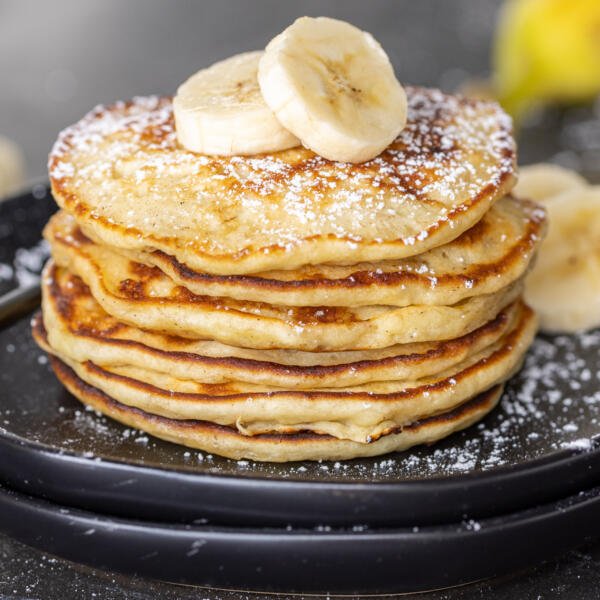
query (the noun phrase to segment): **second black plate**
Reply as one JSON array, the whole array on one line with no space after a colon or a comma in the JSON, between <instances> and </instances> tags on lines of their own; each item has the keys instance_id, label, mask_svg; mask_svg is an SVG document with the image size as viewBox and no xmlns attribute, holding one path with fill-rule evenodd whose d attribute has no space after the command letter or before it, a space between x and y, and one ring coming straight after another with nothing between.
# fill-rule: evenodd
<instances>
[{"instance_id":1,"label":"second black plate","mask_svg":"<svg viewBox=\"0 0 600 600\"><path fill-rule=\"evenodd\" d=\"M0 487L0 530L29 545L71 560L107 570L167 581L231 589L316 593L374 594L421 591L458 585L516 570L550 558L600 534L600 489L592 489L547 505L495 518L422 528L346 529L264 529L179 525L106 517L29 497Z\"/></svg>"}]
</instances>

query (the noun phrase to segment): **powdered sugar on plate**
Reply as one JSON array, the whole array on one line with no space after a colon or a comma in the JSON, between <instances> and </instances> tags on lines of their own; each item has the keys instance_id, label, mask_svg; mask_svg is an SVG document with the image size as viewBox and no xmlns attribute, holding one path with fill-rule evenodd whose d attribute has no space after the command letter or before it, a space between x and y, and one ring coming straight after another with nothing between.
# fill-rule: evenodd
<instances>
[{"instance_id":1,"label":"powdered sugar on plate","mask_svg":"<svg viewBox=\"0 0 600 600\"><path fill-rule=\"evenodd\" d=\"M45 240L41 240L38 244L29 248L21 248L17 249L13 263L14 276L16 277L19 287L24 287L35 284L39 281L39 275L45 263L49 256L49 246Z\"/></svg>"},{"instance_id":2,"label":"powdered sugar on plate","mask_svg":"<svg viewBox=\"0 0 600 600\"><path fill-rule=\"evenodd\" d=\"M16 250L12 263L0 263L0 284L4 282L11 282L20 288L35 285L39 282L41 269L49 256L49 248L46 240L42 240L30 248L20 248Z\"/></svg>"}]
</instances>

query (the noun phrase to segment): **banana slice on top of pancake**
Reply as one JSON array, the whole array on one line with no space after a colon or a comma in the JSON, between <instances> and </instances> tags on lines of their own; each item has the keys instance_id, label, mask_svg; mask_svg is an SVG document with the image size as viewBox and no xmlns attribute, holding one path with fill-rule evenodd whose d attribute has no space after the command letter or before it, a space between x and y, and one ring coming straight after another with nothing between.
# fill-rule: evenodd
<instances>
[{"instance_id":1,"label":"banana slice on top of pancake","mask_svg":"<svg viewBox=\"0 0 600 600\"><path fill-rule=\"evenodd\" d=\"M178 140L182 146L194 152L215 155L245 155L282 150L299 145L299 140L279 123L263 99L257 81L258 64L263 52L258 51L240 54L217 63L196 73L180 86L173 102L174 115Z\"/></svg>"},{"instance_id":2,"label":"banana slice on top of pancake","mask_svg":"<svg viewBox=\"0 0 600 600\"><path fill-rule=\"evenodd\" d=\"M321 156L331 160L358 163L374 158L393 141L406 124L407 110L406 94L395 76L393 68L385 51L371 35L345 22L325 17L301 17L268 44L259 64L258 79L264 99L282 125L297 136L305 146Z\"/></svg>"}]
</instances>

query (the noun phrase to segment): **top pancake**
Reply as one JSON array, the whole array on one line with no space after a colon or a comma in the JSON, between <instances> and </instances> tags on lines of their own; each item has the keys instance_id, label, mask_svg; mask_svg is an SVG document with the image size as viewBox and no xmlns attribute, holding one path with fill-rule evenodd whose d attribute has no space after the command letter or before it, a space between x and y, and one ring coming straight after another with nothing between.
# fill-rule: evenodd
<instances>
[{"instance_id":1,"label":"top pancake","mask_svg":"<svg viewBox=\"0 0 600 600\"><path fill-rule=\"evenodd\" d=\"M509 118L493 103L446 95L436 90L407 88L409 104L407 126L384 153L372 160L359 165L331 162L302 147L272 154L249 157L213 157L190 153L177 145L170 99L151 97L97 108L61 134L50 155L49 167L53 193L59 205L74 215L87 233L109 246L142 251L162 250L193 270L217 274L242 274L325 263L346 264L410 257L448 242L476 223L497 199L506 194L514 184L515 150Z\"/></svg>"}]
</instances>

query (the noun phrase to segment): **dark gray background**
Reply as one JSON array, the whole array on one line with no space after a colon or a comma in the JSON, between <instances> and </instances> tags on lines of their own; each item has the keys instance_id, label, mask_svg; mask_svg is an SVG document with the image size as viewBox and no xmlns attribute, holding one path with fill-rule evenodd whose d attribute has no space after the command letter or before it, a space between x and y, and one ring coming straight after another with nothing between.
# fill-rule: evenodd
<instances>
[{"instance_id":1,"label":"dark gray background","mask_svg":"<svg viewBox=\"0 0 600 600\"><path fill-rule=\"evenodd\" d=\"M388 52L401 82L432 85L451 90L466 77L484 75L489 71L489 50L496 12L501 3L496 0L219 0L51 0L0 0L0 134L13 138L25 151L29 180L44 178L47 154L58 132L97 104L142 94L172 94L181 82L198 69L238 52L261 48L299 15L329 15L347 20L373 33Z\"/></svg>"}]
</instances>

